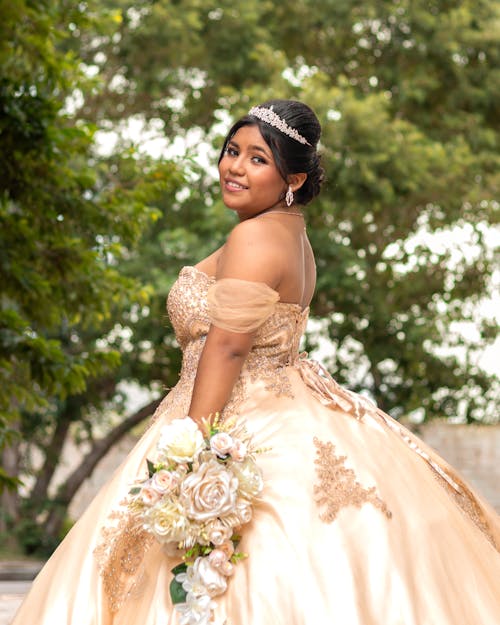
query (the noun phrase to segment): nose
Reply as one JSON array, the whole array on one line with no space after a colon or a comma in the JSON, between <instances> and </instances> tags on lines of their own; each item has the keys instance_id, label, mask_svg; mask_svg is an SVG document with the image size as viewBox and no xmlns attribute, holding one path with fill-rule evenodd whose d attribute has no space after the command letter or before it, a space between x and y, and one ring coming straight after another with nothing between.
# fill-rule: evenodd
<instances>
[{"instance_id":1,"label":"nose","mask_svg":"<svg viewBox=\"0 0 500 625\"><path fill-rule=\"evenodd\" d=\"M229 172L239 175L244 175L245 172L244 167L244 158L242 154L239 155L231 159L229 165Z\"/></svg>"}]
</instances>

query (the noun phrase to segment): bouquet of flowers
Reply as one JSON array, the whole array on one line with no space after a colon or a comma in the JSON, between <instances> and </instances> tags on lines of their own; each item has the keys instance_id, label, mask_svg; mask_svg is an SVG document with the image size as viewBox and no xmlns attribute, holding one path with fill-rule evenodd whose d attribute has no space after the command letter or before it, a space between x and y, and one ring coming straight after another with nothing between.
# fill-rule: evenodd
<instances>
[{"instance_id":1,"label":"bouquet of flowers","mask_svg":"<svg viewBox=\"0 0 500 625\"><path fill-rule=\"evenodd\" d=\"M246 555L235 550L239 540L236 530L252 519L252 505L261 493L263 486L262 474L253 457L258 450L251 449L249 437L243 425L237 425L233 422L222 422L217 414L213 423L205 422L206 437L191 418L176 419L161 429L156 462L147 461L149 477L131 488L128 506L132 513L138 516L144 528L159 540L171 554L182 552L183 562L171 570L174 576L170 585L170 594L175 607L181 613L180 625L206 625L211 621L215 604L213 598L225 592L228 580L234 571L234 565Z\"/></svg>"}]
</instances>

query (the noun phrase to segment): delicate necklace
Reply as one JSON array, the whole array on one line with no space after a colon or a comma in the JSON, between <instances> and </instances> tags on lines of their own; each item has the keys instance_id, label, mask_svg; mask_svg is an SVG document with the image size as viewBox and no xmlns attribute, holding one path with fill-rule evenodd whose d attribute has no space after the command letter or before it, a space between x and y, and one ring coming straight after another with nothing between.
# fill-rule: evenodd
<instances>
[{"instance_id":1,"label":"delicate necklace","mask_svg":"<svg viewBox=\"0 0 500 625\"><path fill-rule=\"evenodd\" d=\"M282 214L291 215L296 216L303 217L303 214L301 213L289 211L275 210L271 210L273 211L264 211L254 217L260 217L265 215Z\"/></svg>"}]
</instances>

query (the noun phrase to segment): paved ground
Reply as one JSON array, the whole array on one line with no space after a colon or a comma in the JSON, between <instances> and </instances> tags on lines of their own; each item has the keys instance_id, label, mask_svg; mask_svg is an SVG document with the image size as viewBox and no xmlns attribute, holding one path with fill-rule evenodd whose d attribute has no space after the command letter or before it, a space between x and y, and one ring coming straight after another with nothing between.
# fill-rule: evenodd
<instances>
[{"instance_id":1,"label":"paved ground","mask_svg":"<svg viewBox=\"0 0 500 625\"><path fill-rule=\"evenodd\" d=\"M31 581L0 581L0 625L9 625L17 609L21 602L24 595L28 590L31 584Z\"/></svg>"},{"instance_id":2,"label":"paved ground","mask_svg":"<svg viewBox=\"0 0 500 625\"><path fill-rule=\"evenodd\" d=\"M33 579L39 571L43 563L34 561L0 561L0 625L10 625L11 622L24 596L30 588Z\"/></svg>"}]
</instances>

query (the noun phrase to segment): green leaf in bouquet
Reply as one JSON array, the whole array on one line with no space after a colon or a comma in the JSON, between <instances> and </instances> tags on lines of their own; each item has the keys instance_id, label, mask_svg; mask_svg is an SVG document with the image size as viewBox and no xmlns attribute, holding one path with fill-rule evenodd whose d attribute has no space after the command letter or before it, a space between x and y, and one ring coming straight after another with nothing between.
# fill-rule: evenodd
<instances>
[{"instance_id":1,"label":"green leaf in bouquet","mask_svg":"<svg viewBox=\"0 0 500 625\"><path fill-rule=\"evenodd\" d=\"M147 462L148 473L150 478L152 477L155 472L155 466L153 462L148 459Z\"/></svg>"},{"instance_id":2,"label":"green leaf in bouquet","mask_svg":"<svg viewBox=\"0 0 500 625\"><path fill-rule=\"evenodd\" d=\"M240 561L247 558L248 554L244 552L234 552L230 559L230 560L233 564L237 564Z\"/></svg>"},{"instance_id":3,"label":"green leaf in bouquet","mask_svg":"<svg viewBox=\"0 0 500 625\"><path fill-rule=\"evenodd\" d=\"M170 596L173 604L184 603L186 599L187 593L182 586L182 584L175 579L175 576L186 571L187 570L187 566L184 562L171 569L174 576L171 582L169 588Z\"/></svg>"},{"instance_id":4,"label":"green leaf in bouquet","mask_svg":"<svg viewBox=\"0 0 500 625\"><path fill-rule=\"evenodd\" d=\"M178 574L186 572L187 568L187 564L183 562L174 567L171 571L174 576L178 575Z\"/></svg>"},{"instance_id":5,"label":"green leaf in bouquet","mask_svg":"<svg viewBox=\"0 0 500 625\"><path fill-rule=\"evenodd\" d=\"M185 552L184 559L187 562L194 562L195 559L201 555L205 555L205 548L201 546L201 545L197 543L192 547ZM213 551L210 547L208 552Z\"/></svg>"},{"instance_id":6,"label":"green leaf in bouquet","mask_svg":"<svg viewBox=\"0 0 500 625\"><path fill-rule=\"evenodd\" d=\"M140 493L141 489L141 487L137 486L135 487L134 487L129 490L129 494L134 495L136 495Z\"/></svg>"}]
</instances>

